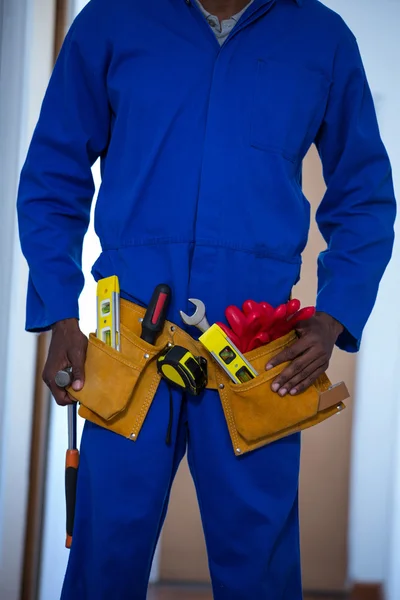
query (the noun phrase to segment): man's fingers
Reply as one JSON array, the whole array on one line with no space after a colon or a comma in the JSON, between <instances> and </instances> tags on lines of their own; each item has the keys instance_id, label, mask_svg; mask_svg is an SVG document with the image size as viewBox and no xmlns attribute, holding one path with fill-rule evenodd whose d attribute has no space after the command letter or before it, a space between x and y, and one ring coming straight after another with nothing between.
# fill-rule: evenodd
<instances>
[{"instance_id":1,"label":"man's fingers","mask_svg":"<svg viewBox=\"0 0 400 600\"><path fill-rule=\"evenodd\" d=\"M72 397L67 391L66 393L66 399L68 402L68 404L77 404L77 400Z\"/></svg>"},{"instance_id":2,"label":"man's fingers","mask_svg":"<svg viewBox=\"0 0 400 600\"><path fill-rule=\"evenodd\" d=\"M72 369L72 387L75 391L79 391L83 388L85 379L85 370L84 368L85 364L86 350L86 346L81 348L75 349L69 353L68 358L70 362Z\"/></svg>"},{"instance_id":3,"label":"man's fingers","mask_svg":"<svg viewBox=\"0 0 400 600\"><path fill-rule=\"evenodd\" d=\"M42 379L49 389L57 404L61 406L64 406L72 404L76 402L68 393L65 389L60 387L56 384L55 377L56 373L62 369L57 369L54 373L54 377L52 373L54 369L46 365L45 369L42 376Z\"/></svg>"},{"instance_id":4,"label":"man's fingers","mask_svg":"<svg viewBox=\"0 0 400 600\"><path fill-rule=\"evenodd\" d=\"M66 406L74 403L75 402L72 398L67 392L64 388L61 388L56 385L55 381L54 381L47 384L57 404L61 406Z\"/></svg>"},{"instance_id":5,"label":"man's fingers","mask_svg":"<svg viewBox=\"0 0 400 600\"><path fill-rule=\"evenodd\" d=\"M302 380L301 374L318 358L312 348L310 349L292 362L280 373L272 383L271 387L274 392L279 392L280 395L284 396L289 391L288 384L294 377L300 377Z\"/></svg>"},{"instance_id":6,"label":"man's fingers","mask_svg":"<svg viewBox=\"0 0 400 600\"><path fill-rule=\"evenodd\" d=\"M286 348L281 352L269 360L268 364L266 366L266 370L269 370L283 363L293 361L304 353L309 347L309 343L306 338L301 338L290 346Z\"/></svg>"},{"instance_id":7,"label":"man's fingers","mask_svg":"<svg viewBox=\"0 0 400 600\"><path fill-rule=\"evenodd\" d=\"M63 406L73 404L76 400L63 388L58 387L55 381L56 375L58 371L71 367L72 374L71 381L72 387L75 391L79 391L84 386L84 369L88 340L80 330L77 319L72 318L56 322L52 328L52 338L50 344L49 351L45 367L43 373L43 380L49 388L54 398L58 404Z\"/></svg>"},{"instance_id":8,"label":"man's fingers","mask_svg":"<svg viewBox=\"0 0 400 600\"><path fill-rule=\"evenodd\" d=\"M290 390L290 394L294 396L299 394L306 390L328 369L329 363L325 363L319 367L312 373L304 379L293 388Z\"/></svg>"},{"instance_id":9,"label":"man's fingers","mask_svg":"<svg viewBox=\"0 0 400 600\"><path fill-rule=\"evenodd\" d=\"M287 381L284 386L288 393L295 395L311 386L320 375L327 370L328 364L323 357L318 359L307 365L296 375Z\"/></svg>"},{"instance_id":10,"label":"man's fingers","mask_svg":"<svg viewBox=\"0 0 400 600\"><path fill-rule=\"evenodd\" d=\"M61 406L67 406L69 405L76 404L76 400L75 400L64 390L58 397L54 396L54 398L57 404Z\"/></svg>"},{"instance_id":11,"label":"man's fingers","mask_svg":"<svg viewBox=\"0 0 400 600\"><path fill-rule=\"evenodd\" d=\"M284 396L288 393L295 395L307 389L328 367L335 342L343 327L331 317L323 313L317 313L313 318L298 323L296 329L299 339L290 347L271 359L266 367L267 371L285 362L291 363L275 379L271 385L272 390Z\"/></svg>"}]
</instances>

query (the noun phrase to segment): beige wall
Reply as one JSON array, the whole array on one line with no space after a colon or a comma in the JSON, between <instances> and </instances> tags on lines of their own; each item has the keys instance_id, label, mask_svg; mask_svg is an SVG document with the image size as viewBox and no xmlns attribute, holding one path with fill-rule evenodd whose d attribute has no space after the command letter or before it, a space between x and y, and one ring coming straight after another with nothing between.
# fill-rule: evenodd
<instances>
[{"instance_id":1,"label":"beige wall","mask_svg":"<svg viewBox=\"0 0 400 600\"><path fill-rule=\"evenodd\" d=\"M190 474L186 458L182 462L175 480L172 491L170 505L161 540L160 571L160 579L168 581L184 581L209 582L209 574L205 543L195 490Z\"/></svg>"},{"instance_id":2,"label":"beige wall","mask_svg":"<svg viewBox=\"0 0 400 600\"><path fill-rule=\"evenodd\" d=\"M315 428L304 433L302 441L302 458L300 492L301 535L303 574L305 589L330 590L341 590L345 585L347 574L347 556L349 475L352 417L352 401L348 401L347 410ZM313 147L304 163L303 181L304 193L310 201L313 213L308 246L303 255L303 267L301 280L294 292L305 304L314 304L317 290L316 263L319 252L324 249L325 244L315 223L315 212L326 189L322 175L322 166L315 148ZM345 381L353 398L356 357L335 348L328 373L332 382Z\"/></svg>"},{"instance_id":3,"label":"beige wall","mask_svg":"<svg viewBox=\"0 0 400 600\"><path fill-rule=\"evenodd\" d=\"M300 504L303 575L305 588L311 590L341 590L345 587L347 572L347 536L349 467L351 428L351 408L340 415L303 434ZM162 538L160 576L164 580L209 581L209 575L202 528L193 485L186 461L184 461L176 479L172 492L170 506ZM303 304L315 304L317 283L316 264L318 253L325 247L315 223L312 224L308 246L303 258L302 282L295 289L295 297L299 297ZM304 169L303 190L310 201L314 213L325 191L320 162L314 147L306 158ZM333 382L344 380L352 392L354 378L355 358L336 349L328 372Z\"/></svg>"}]
</instances>

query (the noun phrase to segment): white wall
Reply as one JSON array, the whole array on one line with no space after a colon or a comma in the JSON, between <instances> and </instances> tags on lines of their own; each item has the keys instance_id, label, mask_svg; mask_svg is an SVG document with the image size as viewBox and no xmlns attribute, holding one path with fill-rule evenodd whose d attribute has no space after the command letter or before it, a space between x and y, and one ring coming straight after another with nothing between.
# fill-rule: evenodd
<instances>
[{"instance_id":1,"label":"white wall","mask_svg":"<svg viewBox=\"0 0 400 600\"><path fill-rule=\"evenodd\" d=\"M375 309L366 330L358 365L357 394L355 401L350 527L350 554L349 575L351 580L366 581L386 581L389 600L400 600L400 397L397 374L400 368L400 313L396 296L400 291L400 246L397 240L392 262L383 280ZM400 81L399 77L400 49L398 30L400 22L400 3L389 0L324 0L326 4L341 14L350 26L358 39L372 90L376 101L382 135L393 162L396 191L400 193Z\"/></svg>"},{"instance_id":2,"label":"white wall","mask_svg":"<svg viewBox=\"0 0 400 600\"><path fill-rule=\"evenodd\" d=\"M390 527L389 528L389 556L388 563L385 575L385 580L387 600L398 600L400 597L400 410L398 411L397 428L398 435L394 449L393 466L393 488Z\"/></svg>"},{"instance_id":3,"label":"white wall","mask_svg":"<svg viewBox=\"0 0 400 600\"><path fill-rule=\"evenodd\" d=\"M35 358L36 354L36 337L24 332L27 269L19 248L15 214L15 203L19 172L37 115L50 67L52 48L52 26L48 29L47 18L53 19L53 2L46 0L4 0L0 5L2 12L0 38L1 49L0 104L0 182L1 188L0 219L1 225L0 248L0 267L1 271L0 306L4 327L0 342L0 387L1 393L0 431L0 600L19 600L24 545L25 520L29 478L27 473L29 469Z\"/></svg>"}]
</instances>

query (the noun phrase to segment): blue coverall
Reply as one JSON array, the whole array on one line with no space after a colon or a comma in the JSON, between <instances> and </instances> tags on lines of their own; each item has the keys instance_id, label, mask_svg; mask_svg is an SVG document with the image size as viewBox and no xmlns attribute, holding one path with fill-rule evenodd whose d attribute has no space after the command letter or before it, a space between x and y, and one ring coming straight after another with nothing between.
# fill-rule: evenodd
<instances>
[{"instance_id":1,"label":"blue coverall","mask_svg":"<svg viewBox=\"0 0 400 600\"><path fill-rule=\"evenodd\" d=\"M157 283L170 283L174 296L169 318L180 324L178 310L192 311L187 298L202 298L210 321L223 320L225 306L251 298L277 304L286 301L298 277L309 228L310 208L301 188L302 159L314 141L322 159L327 190L316 217L328 247L319 257L317 309L335 317L346 327L337 344L344 350L356 351L392 250L395 203L389 160L379 134L373 103L355 38L339 16L315 0L254 0L221 48L195 2L183 0L92 0L73 23L57 61L21 178L18 202L21 245L30 267L26 328L40 332L61 319L78 317L78 297L82 289L81 250L94 190L91 165L101 157L102 183L95 214L95 225L103 250L92 271L96 279L118 274L123 297L146 306ZM220 600L301 600L301 585L297 504L300 440L298 434L238 458L234 456L218 396L211 390L195 401L174 391L175 413L173 445L165 446L165 429L168 418L167 387L162 382L137 443L87 422L83 433L74 538L62 598L66 600L144 600L152 556L165 512L173 475L187 447L205 529L215 599Z\"/></svg>"}]
</instances>

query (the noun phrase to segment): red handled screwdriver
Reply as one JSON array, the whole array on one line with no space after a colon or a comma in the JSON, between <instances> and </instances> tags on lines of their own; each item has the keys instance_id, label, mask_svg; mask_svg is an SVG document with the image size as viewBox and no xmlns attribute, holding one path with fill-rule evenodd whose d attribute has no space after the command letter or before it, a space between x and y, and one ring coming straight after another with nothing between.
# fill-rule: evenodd
<instances>
[{"instance_id":1,"label":"red handled screwdriver","mask_svg":"<svg viewBox=\"0 0 400 600\"><path fill-rule=\"evenodd\" d=\"M163 329L171 297L171 288L166 284L158 284L154 291L142 322L142 329L141 338L149 344L154 345L157 338ZM166 437L166 443L170 446L172 433L173 417L173 403L172 394L170 391L170 399L169 419Z\"/></svg>"},{"instance_id":2,"label":"red handled screwdriver","mask_svg":"<svg viewBox=\"0 0 400 600\"><path fill-rule=\"evenodd\" d=\"M149 344L154 345L155 341L163 329L171 297L171 288L166 284L159 284L154 291L144 317L142 324L142 331L141 338Z\"/></svg>"}]
</instances>

